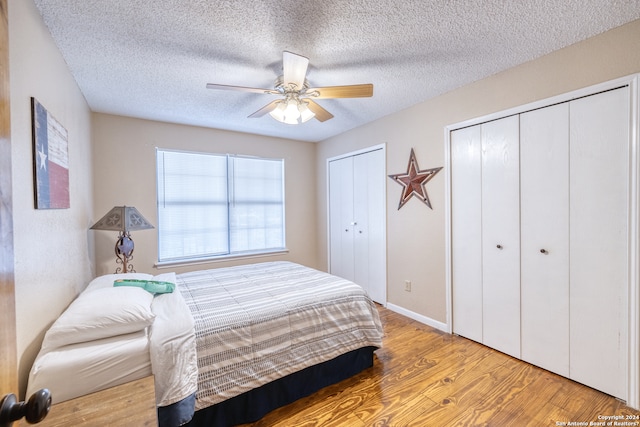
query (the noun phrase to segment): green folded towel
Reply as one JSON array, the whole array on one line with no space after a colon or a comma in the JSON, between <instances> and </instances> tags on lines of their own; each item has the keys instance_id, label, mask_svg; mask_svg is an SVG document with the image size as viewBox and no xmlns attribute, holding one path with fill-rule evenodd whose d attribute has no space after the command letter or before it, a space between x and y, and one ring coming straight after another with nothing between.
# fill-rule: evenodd
<instances>
[{"instance_id":1,"label":"green folded towel","mask_svg":"<svg viewBox=\"0 0 640 427\"><path fill-rule=\"evenodd\" d=\"M156 281L149 280L131 279L118 279L114 281L114 287L121 286L131 286L140 287L153 294L171 293L175 290L175 286L172 282Z\"/></svg>"}]
</instances>

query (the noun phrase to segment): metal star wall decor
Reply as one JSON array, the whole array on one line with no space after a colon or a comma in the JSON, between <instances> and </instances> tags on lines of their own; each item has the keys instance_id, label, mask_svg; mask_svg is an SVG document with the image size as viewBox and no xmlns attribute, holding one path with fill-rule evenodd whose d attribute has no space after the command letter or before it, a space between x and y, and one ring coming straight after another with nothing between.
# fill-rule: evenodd
<instances>
[{"instance_id":1,"label":"metal star wall decor","mask_svg":"<svg viewBox=\"0 0 640 427\"><path fill-rule=\"evenodd\" d=\"M408 164L407 173L389 175L389 177L404 187L398 207L398 210L411 199L411 197L415 196L427 205L431 209L433 209L426 190L426 183L432 179L443 167L420 170L412 147Z\"/></svg>"}]
</instances>

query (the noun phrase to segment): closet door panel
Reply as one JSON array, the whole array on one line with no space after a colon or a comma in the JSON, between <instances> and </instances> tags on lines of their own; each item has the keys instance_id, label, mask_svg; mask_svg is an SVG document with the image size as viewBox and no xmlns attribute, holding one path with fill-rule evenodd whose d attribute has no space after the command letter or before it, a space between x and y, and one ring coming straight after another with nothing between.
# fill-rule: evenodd
<instances>
[{"instance_id":1,"label":"closet door panel","mask_svg":"<svg viewBox=\"0 0 640 427\"><path fill-rule=\"evenodd\" d=\"M370 188L367 184L368 162L368 154L353 155L353 199L354 209L352 235L354 242L354 256L355 260L353 281L360 285L370 294L369 281L369 264L370 248L368 244L369 228L369 219L368 200Z\"/></svg>"},{"instance_id":2,"label":"closet door panel","mask_svg":"<svg viewBox=\"0 0 640 427\"><path fill-rule=\"evenodd\" d=\"M349 157L329 162L329 202L330 208L329 212L330 238L330 273L354 281L354 244L353 227L351 223L353 219L353 159Z\"/></svg>"},{"instance_id":3,"label":"closet door panel","mask_svg":"<svg viewBox=\"0 0 640 427\"><path fill-rule=\"evenodd\" d=\"M453 332L482 343L482 254L481 149L481 125L453 131L450 137L451 177L452 281L453 321Z\"/></svg>"},{"instance_id":4,"label":"closet door panel","mask_svg":"<svg viewBox=\"0 0 640 427\"><path fill-rule=\"evenodd\" d=\"M515 357L520 357L520 294L519 163L519 116L513 116L482 124L482 245L483 267L483 343Z\"/></svg>"},{"instance_id":5,"label":"closet door panel","mask_svg":"<svg viewBox=\"0 0 640 427\"><path fill-rule=\"evenodd\" d=\"M381 304L386 304L387 293L386 244L386 185L387 181L385 151L381 149L368 153L367 172L367 182L369 187L367 208L369 212L369 228L367 240L369 248L369 271L370 295L373 300Z\"/></svg>"},{"instance_id":6,"label":"closet door panel","mask_svg":"<svg viewBox=\"0 0 640 427\"><path fill-rule=\"evenodd\" d=\"M379 149L359 155L353 156L354 178L354 220L353 235L355 251L355 261L354 282L363 286L374 301L384 303L386 299L386 265L384 209L385 205L385 162L383 149Z\"/></svg>"},{"instance_id":7,"label":"closet door panel","mask_svg":"<svg viewBox=\"0 0 640 427\"><path fill-rule=\"evenodd\" d=\"M570 238L571 251L570 272L570 320L571 324L570 357L570 377L619 398L626 399L627 332L628 233L629 191L629 89L621 88L570 102L571 143L570 188L571 225Z\"/></svg>"},{"instance_id":8,"label":"closet door panel","mask_svg":"<svg viewBox=\"0 0 640 427\"><path fill-rule=\"evenodd\" d=\"M523 360L564 376L569 376L569 168L569 104L565 103L521 114L520 122L521 250L521 346Z\"/></svg>"}]
</instances>

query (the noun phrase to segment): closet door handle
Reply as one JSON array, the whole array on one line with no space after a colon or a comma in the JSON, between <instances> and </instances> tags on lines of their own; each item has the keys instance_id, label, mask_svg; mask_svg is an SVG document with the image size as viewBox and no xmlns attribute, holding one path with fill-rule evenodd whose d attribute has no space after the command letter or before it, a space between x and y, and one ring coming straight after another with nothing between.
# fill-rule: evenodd
<instances>
[{"instance_id":1,"label":"closet door handle","mask_svg":"<svg viewBox=\"0 0 640 427\"><path fill-rule=\"evenodd\" d=\"M544 249L540 249L540 253L545 254L549 254L549 253L546 249L542 248Z\"/></svg>"},{"instance_id":2,"label":"closet door handle","mask_svg":"<svg viewBox=\"0 0 640 427\"><path fill-rule=\"evenodd\" d=\"M502 250L503 248L503 246L499 244L495 247L498 249Z\"/></svg>"}]
</instances>

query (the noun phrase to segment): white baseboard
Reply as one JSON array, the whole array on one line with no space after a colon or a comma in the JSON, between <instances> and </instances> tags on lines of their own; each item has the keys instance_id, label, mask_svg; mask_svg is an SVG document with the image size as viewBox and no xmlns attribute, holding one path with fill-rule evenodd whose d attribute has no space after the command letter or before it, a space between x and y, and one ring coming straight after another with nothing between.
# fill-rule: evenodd
<instances>
[{"instance_id":1,"label":"white baseboard","mask_svg":"<svg viewBox=\"0 0 640 427\"><path fill-rule=\"evenodd\" d=\"M390 309L390 310L432 327L445 332L450 333L449 329L446 323L441 322L419 314L411 311L399 306L395 305L391 303L387 303L386 308Z\"/></svg>"}]
</instances>

